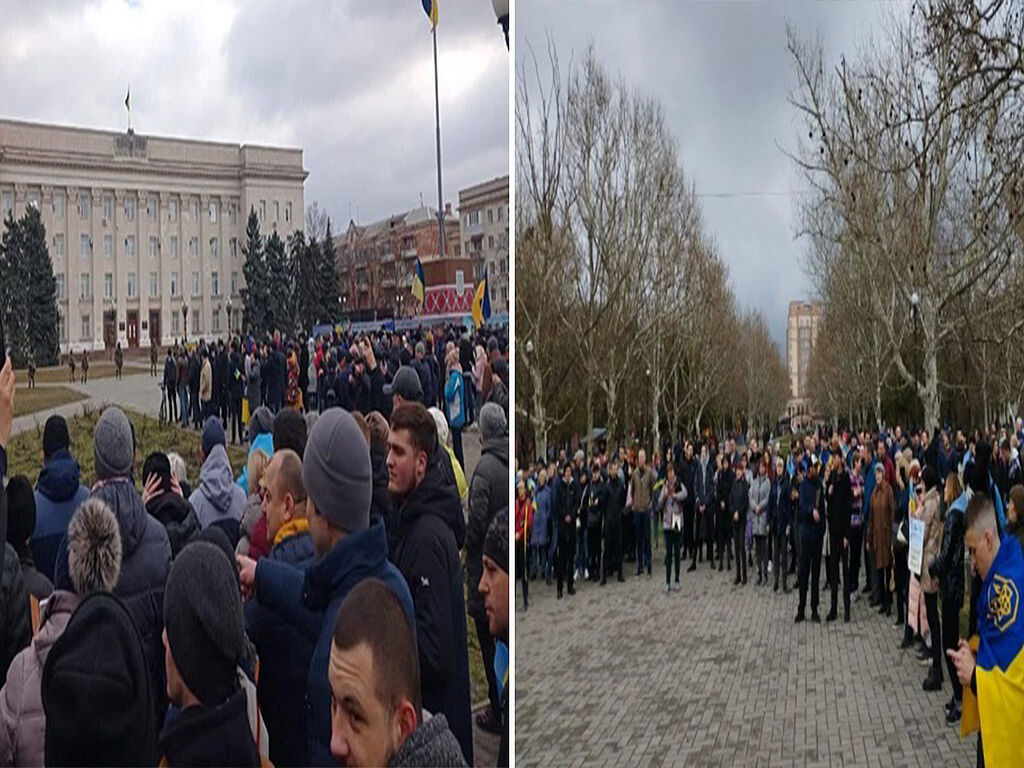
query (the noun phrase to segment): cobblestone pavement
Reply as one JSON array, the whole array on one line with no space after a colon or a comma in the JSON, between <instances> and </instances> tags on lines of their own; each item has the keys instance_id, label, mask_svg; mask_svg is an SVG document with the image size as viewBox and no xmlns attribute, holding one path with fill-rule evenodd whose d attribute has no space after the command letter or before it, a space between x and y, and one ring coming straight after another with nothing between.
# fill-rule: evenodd
<instances>
[{"instance_id":1,"label":"cobblestone pavement","mask_svg":"<svg viewBox=\"0 0 1024 768\"><path fill-rule=\"evenodd\" d=\"M701 564L695 573L681 573L682 591L664 594L664 552L654 554L654 577L635 577L626 565L626 583L577 584L577 594L556 601L555 589L541 582L530 583L530 609L524 612L521 587L517 582L515 605L515 753L517 766L669 765L704 766L973 766L975 737L961 742L958 730L945 725L942 707L952 693L947 678L940 693L924 693L921 684L927 672L913 650L899 651L900 631L889 619L876 615L864 599L853 605L851 623L812 624L793 625L798 595L754 586L755 574L746 586L733 587L731 577ZM822 591L822 619L829 608L828 592Z\"/></svg>"}]
</instances>

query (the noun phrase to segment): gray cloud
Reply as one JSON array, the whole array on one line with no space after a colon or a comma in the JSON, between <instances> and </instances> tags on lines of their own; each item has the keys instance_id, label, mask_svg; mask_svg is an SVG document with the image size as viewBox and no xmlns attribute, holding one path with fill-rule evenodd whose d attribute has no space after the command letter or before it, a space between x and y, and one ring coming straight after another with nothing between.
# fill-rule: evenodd
<instances>
[{"instance_id":1,"label":"gray cloud","mask_svg":"<svg viewBox=\"0 0 1024 768\"><path fill-rule=\"evenodd\" d=\"M796 147L797 119L787 97L796 81L785 46L787 21L804 40L821 36L827 56L851 55L865 36L877 31L884 8L875 3L659 3L653 2L592 4L522 0L516 4L517 65L523 63L528 40L542 65L548 34L558 49L563 70L572 52L578 61L592 41L599 60L609 72L618 73L664 105L668 125L679 143L682 165L699 193L783 193L770 195L701 198L705 224L718 243L741 307L758 309L766 316L773 338L784 354L788 301L807 297L810 288L800 268L805 242L794 240L794 197L804 185L784 151Z\"/></svg>"},{"instance_id":2,"label":"gray cloud","mask_svg":"<svg viewBox=\"0 0 1024 768\"><path fill-rule=\"evenodd\" d=\"M159 0L36 3L32 0L5 0L0 32L1 117L119 130L126 128L125 89L131 83L133 124L139 133L302 147L309 175L305 191L307 204L318 199L330 213L337 232L358 209L363 222L418 205L420 191L426 204L436 203L433 70L429 23L419 3L408 0L345 1ZM488 3L467 1L442 4L438 35L444 198L457 206L458 189L508 172L508 54Z\"/></svg>"}]
</instances>

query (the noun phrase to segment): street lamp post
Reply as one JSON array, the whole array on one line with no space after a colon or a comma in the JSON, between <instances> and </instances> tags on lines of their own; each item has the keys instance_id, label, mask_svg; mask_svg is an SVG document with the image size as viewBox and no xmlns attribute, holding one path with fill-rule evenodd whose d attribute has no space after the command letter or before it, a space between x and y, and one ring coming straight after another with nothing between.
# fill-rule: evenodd
<instances>
[{"instance_id":1,"label":"street lamp post","mask_svg":"<svg viewBox=\"0 0 1024 768\"><path fill-rule=\"evenodd\" d=\"M181 312L183 320L183 335L184 343L187 343L187 320L188 308L187 304L183 300L181 308Z\"/></svg>"},{"instance_id":2,"label":"street lamp post","mask_svg":"<svg viewBox=\"0 0 1024 768\"><path fill-rule=\"evenodd\" d=\"M232 304L230 298L228 298L226 303L227 315L227 322L228 336L230 341L232 329Z\"/></svg>"},{"instance_id":3,"label":"street lamp post","mask_svg":"<svg viewBox=\"0 0 1024 768\"><path fill-rule=\"evenodd\" d=\"M509 46L509 4L508 0L492 0L492 7L497 18L497 22L502 28L504 35L507 49Z\"/></svg>"}]
</instances>

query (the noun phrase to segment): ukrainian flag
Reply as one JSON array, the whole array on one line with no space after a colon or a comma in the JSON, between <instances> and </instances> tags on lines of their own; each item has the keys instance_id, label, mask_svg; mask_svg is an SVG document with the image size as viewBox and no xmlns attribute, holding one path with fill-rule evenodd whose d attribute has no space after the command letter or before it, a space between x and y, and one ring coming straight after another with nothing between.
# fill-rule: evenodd
<instances>
[{"instance_id":1,"label":"ukrainian flag","mask_svg":"<svg viewBox=\"0 0 1024 768\"><path fill-rule=\"evenodd\" d=\"M438 21L438 0L421 0L423 8L430 19L433 27L436 28Z\"/></svg>"},{"instance_id":2,"label":"ukrainian flag","mask_svg":"<svg viewBox=\"0 0 1024 768\"><path fill-rule=\"evenodd\" d=\"M414 275L411 288L411 293L418 301L422 305L424 301L425 279L423 267L421 261L417 258Z\"/></svg>"},{"instance_id":3,"label":"ukrainian flag","mask_svg":"<svg viewBox=\"0 0 1024 768\"><path fill-rule=\"evenodd\" d=\"M1013 535L1004 535L978 599L978 622L980 641L976 662L976 686L985 762L987 766L1024 766L1024 739L1021 735L1024 724L1024 613L1021 609L1021 593L1024 588L1024 553Z\"/></svg>"},{"instance_id":4,"label":"ukrainian flag","mask_svg":"<svg viewBox=\"0 0 1024 768\"><path fill-rule=\"evenodd\" d=\"M486 268L484 271L483 278L477 286L475 297L472 306L472 316L475 324L479 329L491 317L491 309L489 295L489 286Z\"/></svg>"}]
</instances>

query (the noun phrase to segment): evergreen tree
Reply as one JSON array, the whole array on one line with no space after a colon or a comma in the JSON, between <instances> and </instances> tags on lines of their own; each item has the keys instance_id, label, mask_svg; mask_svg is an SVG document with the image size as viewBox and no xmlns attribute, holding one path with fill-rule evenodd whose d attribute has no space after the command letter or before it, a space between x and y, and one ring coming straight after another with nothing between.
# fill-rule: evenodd
<instances>
[{"instance_id":1,"label":"evergreen tree","mask_svg":"<svg viewBox=\"0 0 1024 768\"><path fill-rule=\"evenodd\" d=\"M242 246L245 259L243 266L243 275L246 285L240 290L243 303L243 328L258 338L262 338L269 330L266 319L270 303L271 290L258 219L255 210L251 206L246 229L246 243Z\"/></svg>"},{"instance_id":2,"label":"evergreen tree","mask_svg":"<svg viewBox=\"0 0 1024 768\"><path fill-rule=\"evenodd\" d=\"M26 365L31 355L39 366L56 364L59 356L59 320L56 298L56 282L46 243L45 230L37 209L29 207L23 217L15 221L9 212L0 246L0 310L3 314L6 343L10 349L13 364L20 367Z\"/></svg>"},{"instance_id":3,"label":"evergreen tree","mask_svg":"<svg viewBox=\"0 0 1024 768\"><path fill-rule=\"evenodd\" d=\"M291 298L292 290L290 269L285 244L275 230L267 240L264 251L264 260L267 291L265 319L268 330L291 331L294 323L291 314L292 302Z\"/></svg>"},{"instance_id":4,"label":"evergreen tree","mask_svg":"<svg viewBox=\"0 0 1024 768\"><path fill-rule=\"evenodd\" d=\"M320 246L317 261L317 283L319 291L319 312L322 323L340 319L339 294L339 281L330 219L328 218L324 239Z\"/></svg>"},{"instance_id":5,"label":"evergreen tree","mask_svg":"<svg viewBox=\"0 0 1024 768\"><path fill-rule=\"evenodd\" d=\"M306 242L303 231L298 230L290 237L290 264L292 276L292 307L291 316L296 324L303 330L310 331L315 323L318 315L318 292L316 266L316 254L320 247L314 238Z\"/></svg>"}]
</instances>

